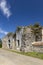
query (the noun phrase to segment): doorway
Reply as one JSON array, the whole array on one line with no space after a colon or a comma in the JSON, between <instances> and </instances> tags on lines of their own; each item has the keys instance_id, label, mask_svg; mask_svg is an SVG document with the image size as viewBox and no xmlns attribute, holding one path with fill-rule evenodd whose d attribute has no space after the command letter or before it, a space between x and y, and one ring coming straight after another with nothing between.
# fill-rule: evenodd
<instances>
[{"instance_id":1,"label":"doorway","mask_svg":"<svg viewBox=\"0 0 43 65\"><path fill-rule=\"evenodd\" d=\"M19 40L17 40L18 42L18 48L20 44L19 41Z\"/></svg>"},{"instance_id":2,"label":"doorway","mask_svg":"<svg viewBox=\"0 0 43 65\"><path fill-rule=\"evenodd\" d=\"M8 43L10 49L10 38L8 41L9 45Z\"/></svg>"}]
</instances>

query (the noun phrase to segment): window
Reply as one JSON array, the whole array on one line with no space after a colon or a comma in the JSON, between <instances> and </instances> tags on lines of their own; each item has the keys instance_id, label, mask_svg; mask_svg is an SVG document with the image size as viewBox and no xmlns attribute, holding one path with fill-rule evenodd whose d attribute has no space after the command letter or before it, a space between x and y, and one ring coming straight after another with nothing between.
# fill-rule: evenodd
<instances>
[{"instance_id":1,"label":"window","mask_svg":"<svg viewBox=\"0 0 43 65\"><path fill-rule=\"evenodd\" d=\"M10 39L8 40L9 44L8 43L9 47L10 49Z\"/></svg>"},{"instance_id":2,"label":"window","mask_svg":"<svg viewBox=\"0 0 43 65\"><path fill-rule=\"evenodd\" d=\"M19 45L19 40L17 40L18 42L18 48L20 44Z\"/></svg>"},{"instance_id":3,"label":"window","mask_svg":"<svg viewBox=\"0 0 43 65\"><path fill-rule=\"evenodd\" d=\"M8 41L10 44L10 39Z\"/></svg>"}]
</instances>

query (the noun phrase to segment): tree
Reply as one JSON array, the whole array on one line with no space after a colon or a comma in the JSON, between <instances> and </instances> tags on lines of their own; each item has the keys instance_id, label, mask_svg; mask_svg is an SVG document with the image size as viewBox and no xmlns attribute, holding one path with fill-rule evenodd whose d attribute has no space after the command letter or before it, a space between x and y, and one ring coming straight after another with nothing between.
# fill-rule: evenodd
<instances>
[{"instance_id":1,"label":"tree","mask_svg":"<svg viewBox=\"0 0 43 65\"><path fill-rule=\"evenodd\" d=\"M18 26L20 27L17 27L17 32L19 32L20 31L22 27Z\"/></svg>"},{"instance_id":2,"label":"tree","mask_svg":"<svg viewBox=\"0 0 43 65\"><path fill-rule=\"evenodd\" d=\"M37 23L35 24L32 26L31 25L32 33L34 33L35 39L35 41L38 41L42 39L42 31L41 33L42 27Z\"/></svg>"},{"instance_id":3,"label":"tree","mask_svg":"<svg viewBox=\"0 0 43 65\"><path fill-rule=\"evenodd\" d=\"M11 32L10 32L6 35L9 37L14 34Z\"/></svg>"},{"instance_id":4,"label":"tree","mask_svg":"<svg viewBox=\"0 0 43 65\"><path fill-rule=\"evenodd\" d=\"M0 38L0 48L2 48L2 40Z\"/></svg>"}]
</instances>

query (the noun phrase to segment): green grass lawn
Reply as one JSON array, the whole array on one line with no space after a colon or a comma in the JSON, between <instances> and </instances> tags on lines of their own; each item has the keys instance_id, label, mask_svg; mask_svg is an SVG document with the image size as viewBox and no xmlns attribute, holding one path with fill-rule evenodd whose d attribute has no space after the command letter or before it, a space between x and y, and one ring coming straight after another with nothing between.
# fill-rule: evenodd
<instances>
[{"instance_id":1,"label":"green grass lawn","mask_svg":"<svg viewBox=\"0 0 43 65\"><path fill-rule=\"evenodd\" d=\"M43 59L43 53L33 52L20 52L12 50L10 50L6 49L9 51L13 52L24 55L34 57L36 58Z\"/></svg>"}]
</instances>

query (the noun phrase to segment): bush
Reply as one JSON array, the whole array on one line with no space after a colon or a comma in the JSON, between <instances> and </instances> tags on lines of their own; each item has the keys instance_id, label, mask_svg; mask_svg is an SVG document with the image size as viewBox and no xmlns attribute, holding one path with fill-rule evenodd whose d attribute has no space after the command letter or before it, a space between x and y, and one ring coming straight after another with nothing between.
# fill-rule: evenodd
<instances>
[{"instance_id":1,"label":"bush","mask_svg":"<svg viewBox=\"0 0 43 65\"><path fill-rule=\"evenodd\" d=\"M2 48L2 40L0 38L0 48Z\"/></svg>"},{"instance_id":2,"label":"bush","mask_svg":"<svg viewBox=\"0 0 43 65\"><path fill-rule=\"evenodd\" d=\"M0 48L2 48L2 44L0 42Z\"/></svg>"}]
</instances>

